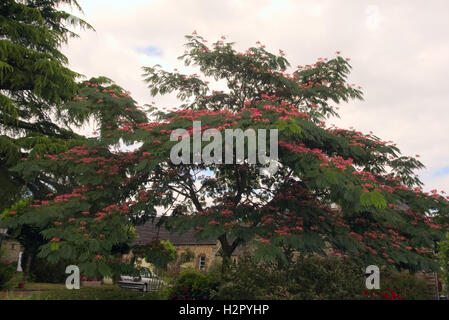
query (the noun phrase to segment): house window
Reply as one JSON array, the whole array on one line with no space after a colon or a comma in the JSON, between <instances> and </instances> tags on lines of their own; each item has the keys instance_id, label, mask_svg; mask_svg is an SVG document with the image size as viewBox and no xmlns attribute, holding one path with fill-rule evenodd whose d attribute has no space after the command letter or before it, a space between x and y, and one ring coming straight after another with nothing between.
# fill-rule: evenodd
<instances>
[{"instance_id":1,"label":"house window","mask_svg":"<svg viewBox=\"0 0 449 320\"><path fill-rule=\"evenodd\" d=\"M206 257L203 255L199 257L199 270L205 270L206 264Z\"/></svg>"},{"instance_id":2,"label":"house window","mask_svg":"<svg viewBox=\"0 0 449 320\"><path fill-rule=\"evenodd\" d=\"M11 244L11 249L14 250L15 248L15 244Z\"/></svg>"}]
</instances>

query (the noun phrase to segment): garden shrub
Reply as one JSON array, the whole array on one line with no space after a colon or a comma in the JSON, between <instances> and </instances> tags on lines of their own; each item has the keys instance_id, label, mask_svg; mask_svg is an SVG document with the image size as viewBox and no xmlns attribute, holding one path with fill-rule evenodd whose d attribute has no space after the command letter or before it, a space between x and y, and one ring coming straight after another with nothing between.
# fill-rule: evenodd
<instances>
[{"instance_id":1,"label":"garden shrub","mask_svg":"<svg viewBox=\"0 0 449 320\"><path fill-rule=\"evenodd\" d=\"M8 290L17 287L17 286L22 279L22 274L16 271L17 267L17 263L9 263L3 262L1 261L2 253L0 249L0 290Z\"/></svg>"},{"instance_id":2,"label":"garden shrub","mask_svg":"<svg viewBox=\"0 0 449 320\"><path fill-rule=\"evenodd\" d=\"M196 270L186 270L181 272L175 280L174 285L171 290L170 298L174 300L206 300L210 299L213 291L217 287L218 283L218 279L217 278L207 274L204 274Z\"/></svg>"},{"instance_id":3,"label":"garden shrub","mask_svg":"<svg viewBox=\"0 0 449 320\"><path fill-rule=\"evenodd\" d=\"M393 290L389 288L385 289L387 290L366 290L365 289L364 294L367 299L376 300L403 300L402 296L400 294Z\"/></svg>"},{"instance_id":4,"label":"garden shrub","mask_svg":"<svg viewBox=\"0 0 449 320\"><path fill-rule=\"evenodd\" d=\"M10 289L14 287L15 287L15 280L14 282L15 274L17 273L14 267L10 264L4 263L0 263L0 290Z\"/></svg>"},{"instance_id":5,"label":"garden shrub","mask_svg":"<svg viewBox=\"0 0 449 320\"><path fill-rule=\"evenodd\" d=\"M67 266L74 263L69 263L65 261L60 261L56 264L51 264L41 258L35 257L33 260L31 268L31 278L34 282L57 283L64 283L68 275L65 272Z\"/></svg>"},{"instance_id":6,"label":"garden shrub","mask_svg":"<svg viewBox=\"0 0 449 320\"><path fill-rule=\"evenodd\" d=\"M256 262L252 257L245 257L237 264L232 265L229 272L225 274L220 285L214 295L214 299L224 300L241 299L245 300L260 299L294 299L307 300L389 299L401 299L420 300L435 299L427 281L407 271L399 272L382 271L380 279L380 290L366 290L364 268L350 259L330 256L326 257L311 256L309 257L300 257L296 260L283 265L278 263Z\"/></svg>"},{"instance_id":7,"label":"garden shrub","mask_svg":"<svg viewBox=\"0 0 449 320\"><path fill-rule=\"evenodd\" d=\"M363 269L348 259L332 257L301 257L296 260L282 266L277 263L257 262L253 259L248 257L233 266L223 280L214 297L221 300L240 299L304 299L308 300L315 299L362 299L365 286Z\"/></svg>"},{"instance_id":8,"label":"garden shrub","mask_svg":"<svg viewBox=\"0 0 449 320\"><path fill-rule=\"evenodd\" d=\"M400 294L403 299L408 300L430 300L435 299L434 294L429 286L429 284L425 279L420 278L413 274L406 271L393 273L381 274L380 283L381 289L392 290Z\"/></svg>"},{"instance_id":9,"label":"garden shrub","mask_svg":"<svg viewBox=\"0 0 449 320\"><path fill-rule=\"evenodd\" d=\"M177 260L169 265L168 271L166 274L172 277L176 277L182 270L191 269L195 268L194 267L194 263L195 255L193 251L191 249L187 248L184 252L183 250L180 254L177 254Z\"/></svg>"},{"instance_id":10,"label":"garden shrub","mask_svg":"<svg viewBox=\"0 0 449 320\"><path fill-rule=\"evenodd\" d=\"M175 261L177 257L176 250L169 240L161 240L155 239L146 245L140 246L134 246L133 251L136 257L140 257L145 258L146 262L153 264L157 268L162 270L166 270L169 263Z\"/></svg>"},{"instance_id":11,"label":"garden shrub","mask_svg":"<svg viewBox=\"0 0 449 320\"><path fill-rule=\"evenodd\" d=\"M303 258L299 260L294 264L292 277L294 285L290 286L290 291L293 299L360 299L365 288L365 282L364 269L348 258L332 257L324 257L311 256L313 257Z\"/></svg>"},{"instance_id":12,"label":"garden shrub","mask_svg":"<svg viewBox=\"0 0 449 320\"><path fill-rule=\"evenodd\" d=\"M187 248L186 251L182 252L179 257L178 260L179 265L193 261L195 257L195 255L193 251L191 249Z\"/></svg>"}]
</instances>

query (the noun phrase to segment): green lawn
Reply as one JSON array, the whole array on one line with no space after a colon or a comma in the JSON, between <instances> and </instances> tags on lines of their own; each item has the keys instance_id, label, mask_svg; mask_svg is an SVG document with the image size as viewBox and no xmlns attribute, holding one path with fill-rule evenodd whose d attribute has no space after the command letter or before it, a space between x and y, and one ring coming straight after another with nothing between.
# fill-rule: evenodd
<instances>
[{"instance_id":1,"label":"green lawn","mask_svg":"<svg viewBox=\"0 0 449 320\"><path fill-rule=\"evenodd\" d=\"M66 289L64 284L34 283L27 283L24 291L15 290L17 291L4 292L0 299L9 299L52 300L155 300L168 299L167 289L163 289L157 292L144 293L136 290L119 288L117 285L105 284L99 287L82 287L79 289L70 290ZM32 292L35 290L41 290L43 291Z\"/></svg>"},{"instance_id":2,"label":"green lawn","mask_svg":"<svg viewBox=\"0 0 449 320\"><path fill-rule=\"evenodd\" d=\"M56 283L37 283L31 282L33 283L26 283L25 285L25 289L28 290L50 290L61 289L65 289L65 284Z\"/></svg>"}]
</instances>

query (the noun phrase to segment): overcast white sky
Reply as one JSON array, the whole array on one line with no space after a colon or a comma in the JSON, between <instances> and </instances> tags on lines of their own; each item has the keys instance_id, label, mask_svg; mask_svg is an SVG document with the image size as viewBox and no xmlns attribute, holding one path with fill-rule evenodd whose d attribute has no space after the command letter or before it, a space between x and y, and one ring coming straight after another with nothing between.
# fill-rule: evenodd
<instances>
[{"instance_id":1,"label":"overcast white sky","mask_svg":"<svg viewBox=\"0 0 449 320\"><path fill-rule=\"evenodd\" d=\"M151 97L142 77L141 66L151 66L158 63L168 70L175 68L182 69L177 57L184 53L184 35L196 31L211 42L218 40L221 35L236 43L236 48L243 50L261 40L273 54L284 49L292 66L308 64L320 57L333 57L338 49L344 57L350 57L353 70L349 82L362 86L366 100L340 105L341 119L328 121L344 128L353 127L364 132L372 131L384 140L394 140L405 155L419 155L427 168L419 173L427 189L446 190L449 184L449 140L448 131L449 106L448 99L449 87L447 79L449 75L449 2L445 0L420 1L404 0L375 1L353 0L225 0L78 0L85 14L75 13L92 25L97 31L80 31L80 39L72 39L65 49L72 69L89 77L103 75L109 77L129 91L140 104L154 102L172 108L177 102L172 98Z\"/></svg>"}]
</instances>

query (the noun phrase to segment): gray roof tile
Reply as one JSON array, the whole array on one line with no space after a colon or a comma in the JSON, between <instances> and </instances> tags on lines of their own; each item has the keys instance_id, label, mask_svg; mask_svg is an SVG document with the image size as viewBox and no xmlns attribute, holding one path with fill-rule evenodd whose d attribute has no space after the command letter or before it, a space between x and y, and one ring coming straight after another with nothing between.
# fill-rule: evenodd
<instances>
[{"instance_id":1,"label":"gray roof tile","mask_svg":"<svg viewBox=\"0 0 449 320\"><path fill-rule=\"evenodd\" d=\"M136 226L136 231L139 237L134 243L138 245L143 245L147 244L157 237L161 240L168 240L174 245L213 245L217 244L218 239L202 240L195 240L195 230L193 229L181 234L172 232L166 229L163 224L159 227L156 225L159 220L157 217L154 221L149 221L145 224L141 226Z\"/></svg>"}]
</instances>

